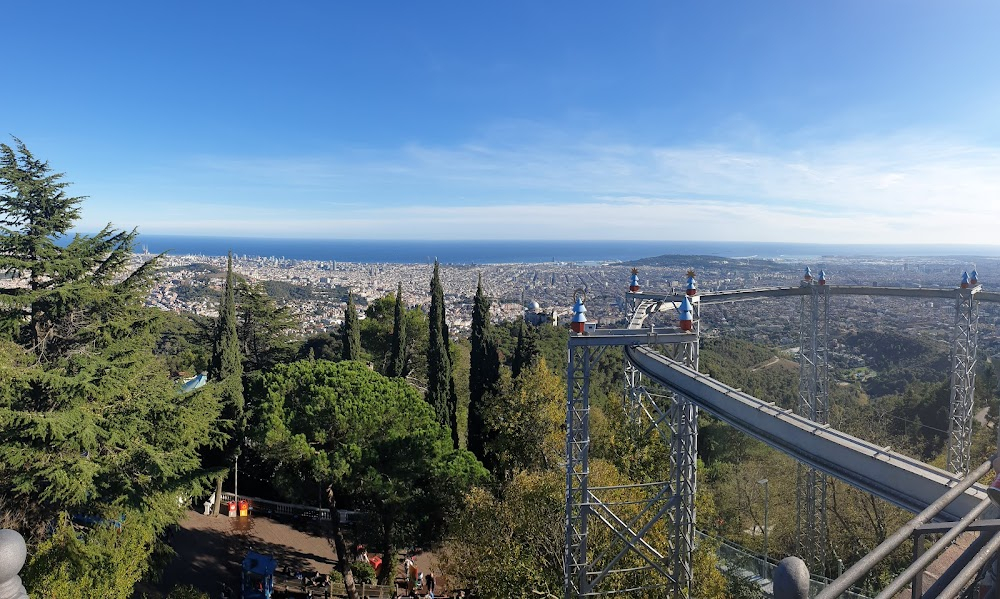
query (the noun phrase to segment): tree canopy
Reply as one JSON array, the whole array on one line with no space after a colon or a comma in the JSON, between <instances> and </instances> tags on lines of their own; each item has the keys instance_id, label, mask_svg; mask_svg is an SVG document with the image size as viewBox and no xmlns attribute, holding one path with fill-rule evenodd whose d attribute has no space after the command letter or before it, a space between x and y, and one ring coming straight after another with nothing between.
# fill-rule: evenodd
<instances>
[{"instance_id":1,"label":"tree canopy","mask_svg":"<svg viewBox=\"0 0 1000 599\"><path fill-rule=\"evenodd\" d=\"M0 291L0 495L6 499L1 516L18 523L30 542L38 543L24 574L35 594L61 597L59 589L72 587L87 596L123 596L148 568L157 533L178 515L177 497L189 495L201 475L198 449L210 438L210 427L218 413L218 402L209 390L179 396L161 361L153 355L159 319L158 313L142 306L156 266L156 259L130 268L135 232L114 231L109 225L93 236L74 235L67 243L64 238L78 216L81 198L68 196L62 177L17 141L14 148L0 143L0 268L13 282ZM101 525L73 535L48 534L47 529L60 511L106 519L132 514L124 525L130 532L117 538L118 547L126 547L137 563L121 569L113 563L112 535L104 535ZM75 556L75 565L52 570L44 566L67 551ZM105 588L114 579L114 591Z\"/></svg>"},{"instance_id":2,"label":"tree canopy","mask_svg":"<svg viewBox=\"0 0 1000 599\"><path fill-rule=\"evenodd\" d=\"M278 489L286 489L289 500L306 499L296 495L302 491L301 479L328 485L336 497L336 506L364 511L372 517L367 529L371 546L390 552L406 543L436 538L462 505L461 496L470 485L484 477L486 472L469 452L453 448L449 431L438 423L433 411L414 388L400 379L390 379L356 362L303 361L280 366L255 379L252 394L260 406L254 420L255 437L272 465Z\"/></svg>"}]
</instances>

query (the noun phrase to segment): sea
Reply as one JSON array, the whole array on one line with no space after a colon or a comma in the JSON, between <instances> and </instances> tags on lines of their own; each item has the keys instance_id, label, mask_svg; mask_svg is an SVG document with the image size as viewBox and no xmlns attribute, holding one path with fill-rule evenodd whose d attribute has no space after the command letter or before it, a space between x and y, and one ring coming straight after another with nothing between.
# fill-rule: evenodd
<instances>
[{"instance_id":1,"label":"sea","mask_svg":"<svg viewBox=\"0 0 1000 599\"><path fill-rule=\"evenodd\" d=\"M238 256L300 260L410 264L432 263L436 259L445 264L543 263L550 262L575 263L598 263L627 261L664 255L706 255L733 258L751 258L789 260L829 256L916 257L972 256L1000 257L1000 246L978 245L852 245L762 242L678 241L627 240L609 241L547 240L387 240L294 239L139 234L135 250L176 255L222 256L231 251Z\"/></svg>"}]
</instances>

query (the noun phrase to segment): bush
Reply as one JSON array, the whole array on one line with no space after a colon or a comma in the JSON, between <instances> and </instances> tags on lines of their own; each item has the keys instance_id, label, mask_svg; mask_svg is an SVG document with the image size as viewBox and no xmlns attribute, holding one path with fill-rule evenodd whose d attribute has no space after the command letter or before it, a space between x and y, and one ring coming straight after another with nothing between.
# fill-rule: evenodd
<instances>
[{"instance_id":1,"label":"bush","mask_svg":"<svg viewBox=\"0 0 1000 599\"><path fill-rule=\"evenodd\" d=\"M369 562L356 562L351 565L351 569L356 583L361 584L374 584L376 577L375 568Z\"/></svg>"},{"instance_id":2,"label":"bush","mask_svg":"<svg viewBox=\"0 0 1000 599\"><path fill-rule=\"evenodd\" d=\"M173 588L167 596L167 599L210 599L209 595L201 591L192 585L178 585Z\"/></svg>"}]
</instances>

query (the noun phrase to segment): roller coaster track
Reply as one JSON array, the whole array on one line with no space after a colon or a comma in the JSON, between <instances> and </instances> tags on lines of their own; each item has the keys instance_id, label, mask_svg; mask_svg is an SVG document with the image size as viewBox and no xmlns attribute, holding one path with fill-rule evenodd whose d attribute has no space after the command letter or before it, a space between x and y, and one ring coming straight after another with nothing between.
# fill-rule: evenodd
<instances>
[{"instance_id":1,"label":"roller coaster track","mask_svg":"<svg viewBox=\"0 0 1000 599\"><path fill-rule=\"evenodd\" d=\"M981 509L987 493L982 485L961 482L968 471L976 359L978 306L981 302L1000 303L1000 293L984 292L976 282L963 280L964 287L891 287L825 285L821 282L805 280L798 286L727 290L686 295L634 291L626 293L627 330L590 329L570 338L567 378L567 516L565 566L565 597L573 599L613 593L630 593L641 588L604 588L608 575L627 576L637 570L657 571L677 598L690 592L697 437L697 408L701 408L735 428L766 443L810 468L799 472L799 547L821 566L825 534L825 476L832 476L911 512L921 512L954 487L953 499L935 518L955 522ZM940 300L954 307L948 459L948 472L838 430L825 423L827 373L826 364L827 307L830 296L867 296ZM701 307L761 299L802 297L799 320L804 351L811 347L811 355L800 355L800 403L797 413L743 392L697 372ZM589 484L589 371L606 346L622 346L625 353L626 399L630 417L645 417L670 446L670 470L667 480L644 485L662 485L661 491L650 498L641 512L627 520L601 520L599 510L612 510ZM588 551L588 521L593 520L596 526L608 528L617 540L614 557ZM650 316L679 311L685 296L694 315L692 331L679 331L673 322L647 326ZM644 541L645 532L665 519L671 523L666 553L653 549ZM651 394L641 378L670 392L667 396ZM636 558L627 565L618 561L631 550Z\"/></svg>"},{"instance_id":2,"label":"roller coaster track","mask_svg":"<svg viewBox=\"0 0 1000 599\"><path fill-rule=\"evenodd\" d=\"M775 405L735 389L668 359L645 347L625 347L627 357L642 373L667 388L685 397L724 422L811 466L912 512L920 512L958 482L960 477L829 427L823 426ZM975 485L948 506L941 515L952 520L958 520L970 511L986 497L984 486Z\"/></svg>"}]
</instances>

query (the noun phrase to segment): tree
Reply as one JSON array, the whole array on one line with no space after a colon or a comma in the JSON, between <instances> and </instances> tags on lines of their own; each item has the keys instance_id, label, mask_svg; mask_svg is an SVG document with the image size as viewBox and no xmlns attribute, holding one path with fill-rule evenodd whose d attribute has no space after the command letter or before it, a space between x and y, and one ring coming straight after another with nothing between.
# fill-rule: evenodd
<instances>
[{"instance_id":1,"label":"tree","mask_svg":"<svg viewBox=\"0 0 1000 599\"><path fill-rule=\"evenodd\" d=\"M399 281L395 300L393 324L391 343L391 351L389 365L387 372L388 376L393 377L400 377L404 376L406 365L406 331L404 317L404 309L402 295L402 285Z\"/></svg>"},{"instance_id":2,"label":"tree","mask_svg":"<svg viewBox=\"0 0 1000 599\"><path fill-rule=\"evenodd\" d=\"M519 328L516 347L511 366L513 375L516 379L522 371L528 368L537 360L540 355L540 351L538 347L536 330L533 326L525 324L522 319Z\"/></svg>"},{"instance_id":3,"label":"tree","mask_svg":"<svg viewBox=\"0 0 1000 599\"><path fill-rule=\"evenodd\" d=\"M345 313L344 322L341 329L342 335L342 359L346 361L359 360L362 358L360 335L360 327L357 313L353 299L353 295L349 290L347 305L345 309Z\"/></svg>"},{"instance_id":4,"label":"tree","mask_svg":"<svg viewBox=\"0 0 1000 599\"><path fill-rule=\"evenodd\" d=\"M485 446L488 440L484 437L483 420L484 402L486 394L495 391L500 379L500 364L499 351L494 340L490 323L490 303L482 291L482 278L480 274L474 301L472 324L470 337L471 347L469 385L469 397L467 447L485 464Z\"/></svg>"},{"instance_id":5,"label":"tree","mask_svg":"<svg viewBox=\"0 0 1000 599\"><path fill-rule=\"evenodd\" d=\"M342 346L340 336L331 332L311 336L304 340L300 346L298 352L299 359L325 360L339 360L342 354Z\"/></svg>"},{"instance_id":6,"label":"tree","mask_svg":"<svg viewBox=\"0 0 1000 599\"><path fill-rule=\"evenodd\" d=\"M563 428L565 417L565 385L563 380L549 372L544 359L540 359L537 363L525 371L515 381L504 375L496 392L488 395L484 407L484 436L490 440L485 449L495 476L502 482L511 481L517 471L554 468L565 455L565 435Z\"/></svg>"},{"instance_id":7,"label":"tree","mask_svg":"<svg viewBox=\"0 0 1000 599\"><path fill-rule=\"evenodd\" d=\"M459 446L457 419L457 396L451 371L450 346L444 308L443 288L440 281L439 263L435 261L431 285L431 301L429 319L428 364L428 383L426 395L427 402L433 407L440 424L451 429L454 448Z\"/></svg>"},{"instance_id":8,"label":"tree","mask_svg":"<svg viewBox=\"0 0 1000 599\"><path fill-rule=\"evenodd\" d=\"M255 439L274 466L276 487L287 490L290 499L305 499L295 494L311 492L303 488L302 479L324 484L331 509L354 508L371 516L362 534L370 535L369 544L385 551L385 563L393 564L397 547L434 540L443 532L443 524L456 517L464 491L487 474L469 452L453 449L447 429L439 424L431 407L404 380L387 378L355 362L300 362L281 366L255 379L253 396L260 401L260 409L254 420ZM348 578L346 547L335 516L334 540L341 558L341 573ZM392 570L384 569L383 577L390 575Z\"/></svg>"},{"instance_id":9,"label":"tree","mask_svg":"<svg viewBox=\"0 0 1000 599\"><path fill-rule=\"evenodd\" d=\"M221 451L213 455L213 466L226 467L216 478L216 500L213 510L215 516L219 516L222 496L222 484L228 470L228 464L237 459L239 455L245 428L243 385L243 368L237 326L235 299L235 285L232 263L232 252L229 252L226 278L215 331L213 346L213 354L209 373L209 377L218 382L222 409L220 423L220 431L225 438L221 442Z\"/></svg>"},{"instance_id":10,"label":"tree","mask_svg":"<svg viewBox=\"0 0 1000 599\"><path fill-rule=\"evenodd\" d=\"M279 363L288 361L293 352L291 337L292 331L298 330L298 323L285 307L278 307L260 284L252 285L241 279L237 285L235 298L240 346L244 361L244 372L253 372L270 368Z\"/></svg>"},{"instance_id":11,"label":"tree","mask_svg":"<svg viewBox=\"0 0 1000 599\"><path fill-rule=\"evenodd\" d=\"M78 215L80 198L68 196L61 174L53 173L47 162L36 159L19 140L14 148L0 143L0 269L10 280L0 292L0 497L4 497L0 519L18 522L34 549L23 574L33 596L67 596L51 589L99 589L87 596L127 597L138 578L149 568L156 535L179 516L177 497L191 494L201 478L198 449L210 436L211 424L219 414L216 398L209 390L179 395L153 350L160 320L158 312L143 306L157 264L155 259L130 269L135 232L116 231L109 226L94 235L64 239ZM113 520L127 514L121 535L105 533L99 525L63 535L60 528L70 514ZM115 564L117 549L126 547L129 561ZM73 556L73 564L57 558L63 547ZM87 586L99 578L101 587Z\"/></svg>"},{"instance_id":12,"label":"tree","mask_svg":"<svg viewBox=\"0 0 1000 599\"><path fill-rule=\"evenodd\" d=\"M376 370L388 376L396 376L407 378L423 387L426 382L426 370L428 327L427 316L419 306L407 308L403 305L402 288L399 284L397 292L375 299L368 304L365 311L365 319L361 321L361 340L363 350L370 355ZM393 350L397 339L396 335L397 311L399 312L399 355L398 374L393 372Z\"/></svg>"},{"instance_id":13,"label":"tree","mask_svg":"<svg viewBox=\"0 0 1000 599\"><path fill-rule=\"evenodd\" d=\"M455 522L441 556L443 569L451 579L475 590L476 596L488 598L530 598L561 594L565 532L565 475L555 471L520 472L505 489L500 499L485 489L474 488L466 500L466 508Z\"/></svg>"}]
</instances>

